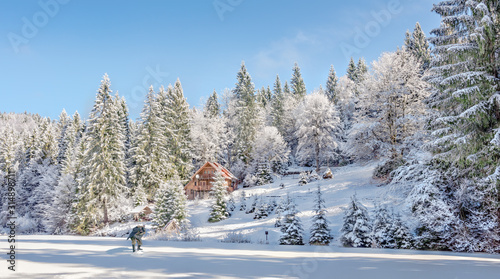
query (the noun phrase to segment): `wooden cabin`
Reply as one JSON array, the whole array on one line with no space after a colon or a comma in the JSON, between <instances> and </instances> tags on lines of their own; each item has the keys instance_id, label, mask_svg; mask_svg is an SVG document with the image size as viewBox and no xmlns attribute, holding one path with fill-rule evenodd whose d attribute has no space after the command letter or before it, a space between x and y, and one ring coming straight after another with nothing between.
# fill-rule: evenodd
<instances>
[{"instance_id":1,"label":"wooden cabin","mask_svg":"<svg viewBox=\"0 0 500 279\"><path fill-rule=\"evenodd\" d=\"M238 179L228 170L219 164L212 162L207 162L192 176L190 181L186 184L185 189L186 194L189 200L200 199L208 198L212 187L212 183L215 181L214 178L216 171L220 170L225 178L227 185L227 189L229 193L237 189L237 185Z\"/></svg>"}]
</instances>

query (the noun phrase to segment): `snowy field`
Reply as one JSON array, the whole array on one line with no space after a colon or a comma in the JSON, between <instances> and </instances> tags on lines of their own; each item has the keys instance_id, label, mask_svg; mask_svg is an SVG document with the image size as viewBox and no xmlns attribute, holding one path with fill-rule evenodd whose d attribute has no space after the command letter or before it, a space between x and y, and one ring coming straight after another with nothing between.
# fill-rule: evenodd
<instances>
[{"instance_id":1,"label":"snowy field","mask_svg":"<svg viewBox=\"0 0 500 279\"><path fill-rule=\"evenodd\" d=\"M131 254L130 243L123 238L64 236L25 236L19 238L17 272L8 271L4 263L0 271L0 278L184 278L372 278L407 278L424 279L440 278L499 278L500 270L500 256L489 255L428 252L397 250L358 249L341 248L334 246L325 247L234 244L207 242L179 242L145 241L144 246L146 251L143 255Z\"/></svg>"},{"instance_id":2,"label":"snowy field","mask_svg":"<svg viewBox=\"0 0 500 279\"><path fill-rule=\"evenodd\" d=\"M344 211L354 193L368 209L373 209L374 203L384 204L403 213L405 208L400 191L384 186L380 187L371 178L375 164L365 165L355 165L334 169L334 179L316 181L303 186L298 185L298 176L279 178L272 184L244 189L247 196L254 196L247 199L247 206L252 202L253 197L258 196L261 201L269 202L274 199L278 202L287 195L295 200L304 229L304 241L308 240L311 221L315 188L320 185L322 190L334 239L331 245L326 247L300 246L283 246L277 245L280 234L279 229L274 227L276 217L273 213L265 219L253 220L254 215L239 211L241 189L235 192L236 209L231 217L218 223L207 222L211 200L189 201L190 219L202 241L198 242L154 241L148 238L151 230L145 235L143 254L132 254L130 244L124 236L136 223L118 224L100 232L105 235L116 235L117 237L50 236L44 235L18 236L16 251L16 272L8 271L6 262L0 270L0 278L313 278L426 278L500 278L500 255L469 254L407 250L388 250L361 248L342 248L338 242ZM240 233L251 243L239 244L221 242L230 231ZM269 232L267 245L264 231ZM6 243L5 236L1 236L1 243ZM280 186L281 182L285 185L284 190Z\"/></svg>"}]
</instances>

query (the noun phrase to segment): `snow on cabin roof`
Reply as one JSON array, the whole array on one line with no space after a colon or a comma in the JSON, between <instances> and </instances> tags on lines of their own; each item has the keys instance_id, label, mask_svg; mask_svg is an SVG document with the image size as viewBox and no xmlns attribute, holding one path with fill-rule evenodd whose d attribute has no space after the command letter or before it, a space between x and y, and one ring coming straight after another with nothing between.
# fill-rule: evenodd
<instances>
[{"instance_id":1,"label":"snow on cabin roof","mask_svg":"<svg viewBox=\"0 0 500 279\"><path fill-rule=\"evenodd\" d=\"M214 169L222 171L223 175L224 176L230 179L237 180L237 177L232 174L231 172L221 165L217 163L213 162L206 162L203 166L198 169L192 177L191 179L192 179L204 168L208 165L214 168Z\"/></svg>"},{"instance_id":2,"label":"snow on cabin roof","mask_svg":"<svg viewBox=\"0 0 500 279\"><path fill-rule=\"evenodd\" d=\"M129 213L140 213L147 207L149 207L152 211L153 209L153 207L148 205L141 205L136 207Z\"/></svg>"}]
</instances>

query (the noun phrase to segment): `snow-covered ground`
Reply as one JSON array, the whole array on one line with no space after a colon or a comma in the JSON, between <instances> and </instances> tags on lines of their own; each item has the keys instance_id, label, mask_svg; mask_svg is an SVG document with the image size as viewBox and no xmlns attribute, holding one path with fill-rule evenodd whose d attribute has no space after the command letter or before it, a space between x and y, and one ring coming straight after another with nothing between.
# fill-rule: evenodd
<instances>
[{"instance_id":1,"label":"snow-covered ground","mask_svg":"<svg viewBox=\"0 0 500 279\"><path fill-rule=\"evenodd\" d=\"M16 250L16 272L8 271L6 262L0 270L0 278L316 278L500 278L500 255L466 254L442 252L429 252L410 250L389 250L340 247L338 241L345 209L354 193L369 210L377 203L393 206L396 211L404 210L402 197L394 190L386 186L378 187L371 177L376 164L354 165L333 169L334 179L316 181L303 186L298 185L298 176L279 179L272 184L244 189L248 196L259 196L263 201L279 200L287 194L295 200L305 232L304 238L307 242L311 220L316 186L320 185L323 193L334 240L328 247L302 246L277 246L280 233L274 226L276 216L272 214L265 219L253 220L254 215L239 211L239 199L242 189L235 191L236 209L231 217L218 223L207 222L211 200L189 201L190 221L198 231L202 242L159 241L146 237L144 241L145 254L131 254L130 241L126 241L124 236L135 224L116 224L100 233L106 235L113 235L117 237L47 236L18 236ZM242 233L251 243L241 244L220 242L230 232ZM269 232L269 244L265 244L265 231ZM0 243L8 243L3 235ZM248 198L247 205L251 203L254 198ZM281 182L285 185L283 190L280 186Z\"/></svg>"},{"instance_id":2,"label":"snow-covered ground","mask_svg":"<svg viewBox=\"0 0 500 279\"><path fill-rule=\"evenodd\" d=\"M357 249L332 246L325 247L240 244L209 242L182 242L144 241L145 252L141 255L131 253L130 242L124 238L65 236L23 236L19 238L18 258L15 272L6 269L5 260L0 271L0 278L182 278L310 278L314 279L329 278L404 278L408 279L457 278L499 278L500 270L500 257L495 255L446 253L399 250Z\"/></svg>"},{"instance_id":3,"label":"snow-covered ground","mask_svg":"<svg viewBox=\"0 0 500 279\"><path fill-rule=\"evenodd\" d=\"M309 230L312 218L317 186L320 185L327 211L327 217L331 227L334 238L332 245L337 245L344 214L352 195L356 194L358 199L370 210L377 203L384 204L399 211L402 200L392 191L389 195L389 189L385 187L378 187L376 182L372 180L372 173L377 164L373 163L366 165L351 165L340 168L332 168L334 179L318 180L302 186L298 185L298 175L288 176L276 179L272 184L249 188L239 189L233 193L236 204L236 208L231 217L218 223L207 223L211 200L189 201L189 211L191 215L191 222L198 230L202 239L206 241L217 241L223 239L228 232L240 232L245 235L254 243L265 243L265 231L269 232L268 239L271 244L277 244L281 233L274 225L276 220L276 215L272 214L264 219L254 220L254 214L247 214L243 211L239 211L241 191L245 191L247 198L247 208L251 205L254 196L258 196L263 201L268 203L274 200L279 203L281 199L288 195L295 200L304 231L306 241L309 236ZM281 189L280 184L284 184L285 188Z\"/></svg>"}]
</instances>

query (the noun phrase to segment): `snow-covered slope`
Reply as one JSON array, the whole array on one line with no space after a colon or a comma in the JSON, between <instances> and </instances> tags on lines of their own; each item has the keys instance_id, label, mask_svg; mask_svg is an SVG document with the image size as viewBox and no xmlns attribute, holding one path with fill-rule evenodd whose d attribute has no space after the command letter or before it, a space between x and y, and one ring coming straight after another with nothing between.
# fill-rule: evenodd
<instances>
[{"instance_id":1,"label":"snow-covered slope","mask_svg":"<svg viewBox=\"0 0 500 279\"><path fill-rule=\"evenodd\" d=\"M334 174L334 179L318 180L302 186L298 185L298 175L288 176L276 179L274 183L261 186L239 189L233 193L236 204L236 208L231 217L218 223L211 223L207 221L212 200L189 201L189 209L193 226L197 228L203 241L218 241L223 239L227 233L233 232L241 233L254 243L265 243L265 231L269 232L269 242L276 245L281 234L279 228L275 228L276 215L272 214L264 219L254 220L254 213L248 214L239 210L241 192L244 191L247 197L247 206L251 205L254 196L260 197L262 201L269 203L274 199L279 203L280 199L288 195L295 200L305 233L305 241L309 236L309 230L314 207L315 191L318 185L320 186L328 213L327 217L331 227L334 238L332 245L337 245L338 238L344 212L352 196L356 194L358 199L369 209L373 208L374 203L387 204L390 209L393 205L398 211L399 201L398 196L394 196L394 191L390 191L387 187L378 187L377 181L372 181L372 173L377 164L373 163L366 165L352 165L331 169ZM284 188L280 188L280 184L284 184Z\"/></svg>"}]
</instances>

